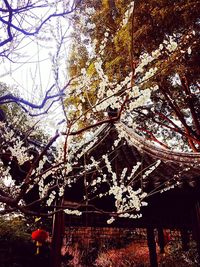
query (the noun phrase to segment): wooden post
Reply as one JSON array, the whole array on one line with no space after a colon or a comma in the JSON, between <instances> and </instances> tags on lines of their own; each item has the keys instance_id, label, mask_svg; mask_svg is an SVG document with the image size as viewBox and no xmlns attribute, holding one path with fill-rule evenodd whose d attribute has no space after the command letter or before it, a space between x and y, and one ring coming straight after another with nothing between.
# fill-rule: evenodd
<instances>
[{"instance_id":1,"label":"wooden post","mask_svg":"<svg viewBox=\"0 0 200 267\"><path fill-rule=\"evenodd\" d=\"M163 229L164 228L160 227L158 229L157 227L158 235L158 244L160 249L160 253L164 253L165 252L164 249L165 245L165 241Z\"/></svg>"},{"instance_id":2,"label":"wooden post","mask_svg":"<svg viewBox=\"0 0 200 267\"><path fill-rule=\"evenodd\" d=\"M195 204L194 212L193 223L193 236L197 244L197 250L200 258L200 204L198 200Z\"/></svg>"},{"instance_id":3,"label":"wooden post","mask_svg":"<svg viewBox=\"0 0 200 267\"><path fill-rule=\"evenodd\" d=\"M180 231L181 235L182 247L183 251L188 251L189 247L189 235L188 230L184 228L185 229L181 229Z\"/></svg>"},{"instance_id":4,"label":"wooden post","mask_svg":"<svg viewBox=\"0 0 200 267\"><path fill-rule=\"evenodd\" d=\"M148 227L147 230L147 242L149 250L150 264L151 267L158 267L157 259L156 246L154 231L154 228L150 227Z\"/></svg>"},{"instance_id":5,"label":"wooden post","mask_svg":"<svg viewBox=\"0 0 200 267\"><path fill-rule=\"evenodd\" d=\"M52 235L51 254L51 267L60 267L61 265L61 250L63 238L64 232L64 212L62 211L60 211L56 213L55 214L53 217L53 224ZM62 203L61 202L60 200L58 204Z\"/></svg>"}]
</instances>

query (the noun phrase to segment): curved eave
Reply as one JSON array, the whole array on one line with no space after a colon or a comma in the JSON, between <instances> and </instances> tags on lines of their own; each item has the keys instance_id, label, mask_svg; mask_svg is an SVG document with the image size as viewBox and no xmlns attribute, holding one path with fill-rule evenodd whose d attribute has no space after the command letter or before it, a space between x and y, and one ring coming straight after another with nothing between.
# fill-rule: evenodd
<instances>
[{"instance_id":1,"label":"curved eave","mask_svg":"<svg viewBox=\"0 0 200 267\"><path fill-rule=\"evenodd\" d=\"M124 134L125 139L129 142L135 147L139 150L145 152L149 155L153 157L164 161L168 161L175 162L181 164L181 163L188 164L192 165L200 163L200 153L182 152L178 152L167 149L163 149L154 145L143 137L140 136L135 132L129 128L124 124L124 123L120 122L116 124L116 126L118 131L122 131Z\"/></svg>"}]
</instances>

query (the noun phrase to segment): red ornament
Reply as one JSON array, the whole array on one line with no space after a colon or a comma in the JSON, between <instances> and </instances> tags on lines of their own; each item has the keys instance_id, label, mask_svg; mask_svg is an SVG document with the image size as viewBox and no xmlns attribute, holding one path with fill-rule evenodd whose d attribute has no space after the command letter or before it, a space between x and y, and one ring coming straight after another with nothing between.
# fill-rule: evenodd
<instances>
[{"instance_id":1,"label":"red ornament","mask_svg":"<svg viewBox=\"0 0 200 267\"><path fill-rule=\"evenodd\" d=\"M48 234L45 230L39 229L38 229L33 232L32 233L32 239L40 243L44 243L47 239L48 238Z\"/></svg>"}]
</instances>

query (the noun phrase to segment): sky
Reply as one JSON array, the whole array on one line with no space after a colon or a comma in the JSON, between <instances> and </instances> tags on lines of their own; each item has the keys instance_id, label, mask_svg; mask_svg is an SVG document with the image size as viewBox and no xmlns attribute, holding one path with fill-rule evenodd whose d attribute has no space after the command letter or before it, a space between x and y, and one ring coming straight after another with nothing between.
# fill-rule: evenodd
<instances>
[{"instance_id":1,"label":"sky","mask_svg":"<svg viewBox=\"0 0 200 267\"><path fill-rule=\"evenodd\" d=\"M25 99L38 104L41 103L46 91L55 83L55 74L54 69L58 66L59 70L58 86L61 88L67 83L67 60L69 56L69 49L71 40L70 37L70 26L68 18L68 14L65 18L54 18L44 25L39 34L35 36L23 36L21 33L18 37L18 41L13 41L9 46L15 46L14 53L11 53L8 58L4 57L0 57L0 62L1 66L0 73L0 81L12 87L14 91L17 90L21 96ZM32 31L34 25L38 19L45 18L55 10L49 8L41 9L42 8L36 10L34 16L28 17L21 22L20 26L31 31ZM51 128L64 118L63 112L60 103L52 107L48 116ZM0 23L0 36L5 36L5 27ZM17 25L19 20L18 18L12 22ZM6 47L0 47L0 54L2 51ZM57 93L57 88L51 93ZM57 60L56 65L52 62ZM28 16L31 14L26 14L24 15ZM63 45L60 47L60 42Z\"/></svg>"}]
</instances>

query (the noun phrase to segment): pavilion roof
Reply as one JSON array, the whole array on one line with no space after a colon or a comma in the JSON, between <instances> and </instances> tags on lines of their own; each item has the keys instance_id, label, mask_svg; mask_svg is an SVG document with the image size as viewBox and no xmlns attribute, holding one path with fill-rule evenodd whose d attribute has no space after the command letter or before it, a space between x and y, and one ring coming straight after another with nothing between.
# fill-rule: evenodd
<instances>
[{"instance_id":1,"label":"pavilion roof","mask_svg":"<svg viewBox=\"0 0 200 267\"><path fill-rule=\"evenodd\" d=\"M83 196L85 181L90 185L98 177L104 174L106 176L107 182L111 181L111 175L105 166L104 155L106 155L111 163L112 171L116 173L119 184L123 170L127 168L126 176L124 180L129 177L134 166L139 162L141 163L140 167L129 181L124 181L126 186L131 185L135 191L139 188L148 193L147 201L149 206L140 209L143 215L141 219L136 219L134 223L127 219L119 219L120 223L116 223L117 226L126 225L135 225L140 226L154 223L156 224L175 225L190 224L189 217L193 203L199 195L200 187L199 178L200 164L200 153L182 152L173 151L159 147L139 135L132 129L121 122L109 123L101 127L90 142L85 146L81 147L82 155L78 163L81 168L76 170L79 172L78 184L75 184L70 190L66 189L65 198L67 203L84 203ZM88 203L90 207L89 212L93 211L93 206L97 207L99 211L109 212L114 210L114 198L110 196L102 197L97 196L106 189L106 184L102 180L97 188L94 195L90 191L90 186L87 187L89 199ZM88 215L87 220L92 221L91 225L105 225L106 212L100 220L95 218L96 215ZM91 158L100 164L96 167L89 171L81 172L84 168L84 164L90 162ZM158 165L149 175L145 175L146 171L157 164Z\"/></svg>"},{"instance_id":2,"label":"pavilion roof","mask_svg":"<svg viewBox=\"0 0 200 267\"><path fill-rule=\"evenodd\" d=\"M84 154L88 160L93 157L97 160L102 158L103 155L107 153L112 155L108 157L111 159L109 160L117 162L119 171L126 167L130 169L139 161L143 162L140 171L143 172L148 167L158 160L162 161L152 174L140 181L146 189L150 184L152 189L152 187L156 187L160 184L166 182L171 184L176 181L180 187L184 184L191 186L195 186L199 179L200 163L200 153L186 152L180 152L162 148L154 144L145 138L139 135L132 129L128 127L122 122L118 122L114 124L109 123L102 127L97 132L94 137L86 147L80 147L85 152ZM117 139L120 139L117 145L113 150L114 144ZM112 167L115 168L116 165Z\"/></svg>"}]
</instances>

